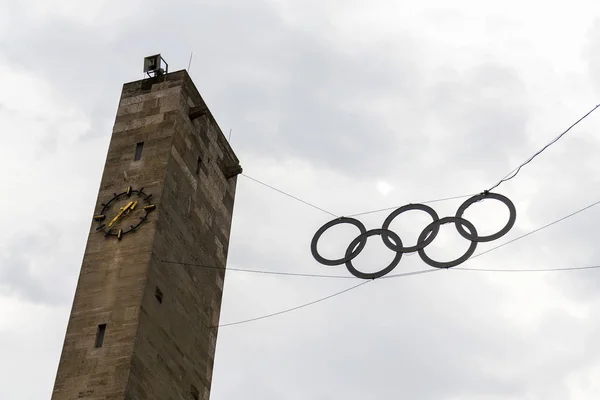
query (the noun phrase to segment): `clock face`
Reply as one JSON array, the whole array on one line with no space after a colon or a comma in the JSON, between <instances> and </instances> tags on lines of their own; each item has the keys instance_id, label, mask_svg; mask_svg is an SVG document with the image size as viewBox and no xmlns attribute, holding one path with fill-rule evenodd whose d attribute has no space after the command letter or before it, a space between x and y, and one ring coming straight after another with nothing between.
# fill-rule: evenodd
<instances>
[{"instance_id":1,"label":"clock face","mask_svg":"<svg viewBox=\"0 0 600 400\"><path fill-rule=\"evenodd\" d=\"M148 216L157 207L151 203L152 195L144 193L143 188L135 190L130 186L123 192L119 194L115 193L110 200L101 204L102 206L100 213L94 216L94 220L98 224L96 231L104 233L106 238L115 237L120 241L124 235L135 232L146 221Z\"/></svg>"}]
</instances>

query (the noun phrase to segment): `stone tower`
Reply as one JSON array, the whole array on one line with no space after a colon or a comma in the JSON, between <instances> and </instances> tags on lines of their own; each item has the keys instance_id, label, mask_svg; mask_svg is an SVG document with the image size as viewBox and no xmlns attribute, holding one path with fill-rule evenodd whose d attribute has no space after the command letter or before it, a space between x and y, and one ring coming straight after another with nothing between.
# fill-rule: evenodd
<instances>
[{"instance_id":1,"label":"stone tower","mask_svg":"<svg viewBox=\"0 0 600 400\"><path fill-rule=\"evenodd\" d=\"M159 70L153 77L124 84L120 100L90 229L52 396L52 400L209 399L213 366L237 176L242 171L238 160L186 71L170 73ZM211 268L205 268L178 263L201 264Z\"/></svg>"}]
</instances>

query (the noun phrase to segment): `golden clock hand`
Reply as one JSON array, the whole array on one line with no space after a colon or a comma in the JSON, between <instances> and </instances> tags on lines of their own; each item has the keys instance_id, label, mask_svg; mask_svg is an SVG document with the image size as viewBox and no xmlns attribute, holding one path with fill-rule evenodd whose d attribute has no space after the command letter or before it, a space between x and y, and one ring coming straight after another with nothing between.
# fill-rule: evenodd
<instances>
[{"instance_id":1,"label":"golden clock hand","mask_svg":"<svg viewBox=\"0 0 600 400\"><path fill-rule=\"evenodd\" d=\"M127 205L130 205L128 209L126 210L125 215L129 214L130 210L131 211L137 206L138 202L139 201L136 201L132 203L131 202Z\"/></svg>"},{"instance_id":2,"label":"golden clock hand","mask_svg":"<svg viewBox=\"0 0 600 400\"><path fill-rule=\"evenodd\" d=\"M126 207L121 217L122 218L123 218L129 214L136 206L138 202L136 200L134 203L130 202Z\"/></svg>"},{"instance_id":3,"label":"golden clock hand","mask_svg":"<svg viewBox=\"0 0 600 400\"><path fill-rule=\"evenodd\" d=\"M110 227L120 219L131 206L133 203L134 202L129 202L126 206L122 207L119 212L108 225Z\"/></svg>"}]
</instances>

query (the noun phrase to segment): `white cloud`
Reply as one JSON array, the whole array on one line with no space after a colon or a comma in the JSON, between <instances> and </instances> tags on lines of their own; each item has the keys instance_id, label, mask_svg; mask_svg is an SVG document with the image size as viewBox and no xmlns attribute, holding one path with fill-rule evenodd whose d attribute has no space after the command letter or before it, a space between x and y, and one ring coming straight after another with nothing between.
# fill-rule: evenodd
<instances>
[{"instance_id":1,"label":"white cloud","mask_svg":"<svg viewBox=\"0 0 600 400\"><path fill-rule=\"evenodd\" d=\"M394 188L391 185L384 181L381 181L377 182L377 189L383 196L387 196Z\"/></svg>"}]
</instances>

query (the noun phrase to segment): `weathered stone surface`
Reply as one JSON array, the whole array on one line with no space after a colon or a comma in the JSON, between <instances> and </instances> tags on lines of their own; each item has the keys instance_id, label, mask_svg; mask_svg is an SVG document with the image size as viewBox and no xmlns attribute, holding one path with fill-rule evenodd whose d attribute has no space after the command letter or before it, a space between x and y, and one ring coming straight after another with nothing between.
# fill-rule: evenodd
<instances>
[{"instance_id":1,"label":"weathered stone surface","mask_svg":"<svg viewBox=\"0 0 600 400\"><path fill-rule=\"evenodd\" d=\"M236 180L236 176L226 176L222 166L238 166L239 162L209 111L191 121L190 110L206 109L206 105L186 72L179 71L163 77L124 84L94 213L102 208L101 204L130 185L153 195L152 199L157 208L137 232L125 236L121 241L105 237L91 226L56 379L52 400L95 399L188 399L193 385L204 400L209 398L225 270L168 263L164 261L204 264L224 268L226 264ZM103 347L94 348L98 324L107 324ZM144 142L142 159L133 161L137 142ZM157 286L162 293L162 303L155 296ZM198 159L202 160L198 174L196 164Z\"/></svg>"}]
</instances>

